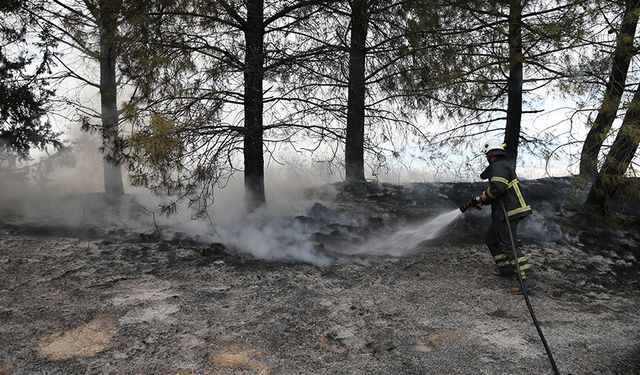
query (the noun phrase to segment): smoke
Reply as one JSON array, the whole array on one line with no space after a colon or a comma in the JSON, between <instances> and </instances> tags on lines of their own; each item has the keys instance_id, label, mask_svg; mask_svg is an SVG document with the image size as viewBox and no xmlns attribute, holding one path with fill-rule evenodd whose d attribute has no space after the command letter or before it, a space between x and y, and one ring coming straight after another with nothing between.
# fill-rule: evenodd
<instances>
[{"instance_id":1,"label":"smoke","mask_svg":"<svg viewBox=\"0 0 640 375\"><path fill-rule=\"evenodd\" d=\"M313 264L319 266L327 266L332 260L322 252L322 248L312 240L313 230L288 215L273 216L268 209L262 209L231 225L225 225L217 228L217 235L213 239L241 252L250 254L257 258L273 261L299 261Z\"/></svg>"},{"instance_id":2,"label":"smoke","mask_svg":"<svg viewBox=\"0 0 640 375\"><path fill-rule=\"evenodd\" d=\"M74 139L69 144L69 150L67 153L70 159L70 163L55 163L46 175L46 182L38 187L46 190L48 195L57 194L77 194L98 193L103 191L104 187L102 169L102 154L98 151L101 145L100 141L96 135L92 135L85 133L74 135Z\"/></svg>"},{"instance_id":3,"label":"smoke","mask_svg":"<svg viewBox=\"0 0 640 375\"><path fill-rule=\"evenodd\" d=\"M341 179L337 174L297 161L270 166L266 171L267 204L251 214L246 214L244 203L244 190L242 177L238 175L231 179L226 187L215 191L215 203L208 211L208 218L193 218L193 211L184 204L180 205L176 214L169 217L160 215L160 206L176 198L156 196L143 188L124 185L128 196L112 201L102 193L102 156L97 152L100 140L86 134L76 138L72 145L72 158L45 157L40 174L19 178L1 178L0 186L4 194L0 208L4 222L37 224L45 226L93 227L134 236L159 231L165 239L186 238L202 244L221 243L230 251L270 261L303 262L323 267L338 259L367 256L387 256L398 257L412 254L421 243L435 238L461 214L457 209L402 228L393 233L383 233L388 222L398 222L398 215L427 216L426 208L447 207L449 203L436 184L415 184L398 187L375 184L367 185L369 200L358 201L344 195L338 198L339 188L330 182ZM555 240L567 240L558 223L547 219L553 216L558 207L538 207L538 213L523 221L520 232L524 238ZM422 208L416 202L430 202Z\"/></svg>"},{"instance_id":4,"label":"smoke","mask_svg":"<svg viewBox=\"0 0 640 375\"><path fill-rule=\"evenodd\" d=\"M215 204L210 208L208 218L195 218L191 209L183 201L175 215L167 217L160 214L160 207L176 197L155 195L143 188L128 186L124 172L126 196L113 200L103 193L102 156L98 151L100 143L96 136L77 133L64 160L56 155L35 155L30 168L24 168L24 173L13 172L16 168L2 170L0 210L5 223L27 226L50 233L46 228L61 227L79 229L95 227L103 231L127 233L130 237L159 230L163 238L170 239L177 235L205 244L215 242L222 243L231 251L271 261L304 262L322 266L330 264L330 258L322 252L320 245L312 239L316 230L295 218L306 215L313 204L320 202L330 205L338 191L326 181L340 176L324 175L317 170L311 175L289 164L270 166L266 174L267 205L250 214L246 214L244 204L244 189L241 176L231 179L226 187L215 191ZM324 187L308 189L320 185Z\"/></svg>"},{"instance_id":5,"label":"smoke","mask_svg":"<svg viewBox=\"0 0 640 375\"><path fill-rule=\"evenodd\" d=\"M70 228L99 228L98 232L125 233L127 237L159 232L164 239L185 238L202 244L221 243L230 251L270 261L303 262L325 267L337 258L358 255L376 255L403 256L413 251L416 245L435 236L443 221L439 219L431 223L408 228L382 241L372 240L356 248L348 245L369 235L373 216L378 215L368 207L356 210L337 206L338 188L330 182L341 178L336 174L296 162L270 166L266 171L265 181L268 203L251 214L246 214L244 203L244 188L241 176L233 177L225 187L215 191L215 203L208 211L208 218L194 218L192 210L183 202L174 215L167 217L160 214L160 207L176 197L157 196L142 188L125 185L126 196L116 200L111 199L102 193L102 156L98 152L99 140L87 134L77 136L72 145L72 158L63 163L51 158L45 171L39 178L17 179L2 179L12 182L13 223L44 227L63 226ZM338 244L336 249L326 250L322 244L328 238ZM7 207L0 207L5 213Z\"/></svg>"},{"instance_id":6,"label":"smoke","mask_svg":"<svg viewBox=\"0 0 640 375\"><path fill-rule=\"evenodd\" d=\"M270 261L303 262L326 267L332 260L323 252L322 247L313 238L319 228L308 225L300 219L308 214L314 204L321 202L326 205L332 205L338 190L331 184L315 185L321 183L315 176L292 173L286 168L272 168L266 176L267 204L250 214L246 213L244 203L244 190L241 178L231 179L225 187L214 192L215 202L208 212L209 217L196 219L191 216L192 212L185 204L181 205L176 214L168 217L160 216L158 208L162 203L162 198L149 194L144 194L142 189L136 189L134 204L140 205L146 211L155 213L156 222L167 237L177 234L205 243L221 243L231 251Z\"/></svg>"},{"instance_id":7,"label":"smoke","mask_svg":"<svg viewBox=\"0 0 640 375\"><path fill-rule=\"evenodd\" d=\"M5 220L24 222L41 223L51 225L77 225L88 219L87 209L94 197L88 196L97 194L102 189L101 157L98 151L99 141L88 135L78 137L59 151L49 150L34 152L31 159L17 164L7 163L0 163L0 188L2 195L0 202L0 209Z\"/></svg>"},{"instance_id":8,"label":"smoke","mask_svg":"<svg viewBox=\"0 0 640 375\"><path fill-rule=\"evenodd\" d=\"M322 252L321 247L312 239L317 230L299 219L306 216L313 205L319 202L330 205L337 193L333 185L325 185L321 188L311 186L319 181L308 176L292 175L288 172L276 169L276 173L270 173L266 180L268 194L266 205L248 215L243 213L243 198L232 195L244 194L243 189L235 187L228 188L219 193L220 206L214 207L212 218L215 230L211 240L222 243L235 250L253 255L258 258L273 261L289 261L310 263L319 266L327 266L330 262L330 258Z\"/></svg>"},{"instance_id":9,"label":"smoke","mask_svg":"<svg viewBox=\"0 0 640 375\"><path fill-rule=\"evenodd\" d=\"M547 242L559 242L566 241L570 239L561 229L560 225L556 222L549 220L547 216L538 211L534 211L532 214L522 221L519 227L519 232L524 239L530 239Z\"/></svg>"}]
</instances>

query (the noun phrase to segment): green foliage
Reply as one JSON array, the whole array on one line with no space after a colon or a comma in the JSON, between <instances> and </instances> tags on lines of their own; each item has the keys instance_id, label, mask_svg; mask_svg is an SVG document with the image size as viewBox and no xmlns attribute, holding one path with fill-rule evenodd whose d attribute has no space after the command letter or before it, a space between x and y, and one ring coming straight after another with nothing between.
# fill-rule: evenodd
<instances>
[{"instance_id":1,"label":"green foliage","mask_svg":"<svg viewBox=\"0 0 640 375\"><path fill-rule=\"evenodd\" d=\"M146 124L135 131L127 139L128 150L127 159L131 184L135 186L144 186L149 188L155 193L162 196L171 196L168 202L161 206L161 213L165 215L173 215L177 209L177 201L186 199L190 206L194 208L197 216L207 216L206 210L213 202L213 188L223 183L228 176L225 172L221 162L220 150L204 143L195 144L189 143L192 138L188 135L194 130L182 125L177 125L167 116L156 113L151 115Z\"/></svg>"},{"instance_id":2,"label":"green foliage","mask_svg":"<svg viewBox=\"0 0 640 375\"><path fill-rule=\"evenodd\" d=\"M157 114L151 116L149 127L133 134L128 139L128 143L131 153L130 158L131 168L131 183L135 186L154 186L154 192L172 194L180 191L181 185L172 178L174 172L180 173L182 169L181 158L183 151L183 146L171 120Z\"/></svg>"},{"instance_id":3,"label":"green foliage","mask_svg":"<svg viewBox=\"0 0 640 375\"><path fill-rule=\"evenodd\" d=\"M41 77L49 72L51 42L41 38L37 44L29 39L34 37L30 32L32 20L23 12L18 1L10 1L0 5L0 157L4 158L8 155L13 155L19 159L28 159L32 148L44 149L50 145L60 149L61 144L57 139L58 134L53 131L50 124L46 119L48 102L53 94L52 90L47 88L47 82Z\"/></svg>"},{"instance_id":4,"label":"green foliage","mask_svg":"<svg viewBox=\"0 0 640 375\"><path fill-rule=\"evenodd\" d=\"M508 92L509 52L508 36L509 28L509 2L485 0L471 1L453 1L432 0L428 1L412 1L407 3L409 18L407 23L414 60L415 69L407 71L403 78L403 86L409 99L407 104L423 108L432 117L441 120L459 122L452 130L441 129L431 141L454 143L470 134L478 135L488 131L499 130L503 123ZM583 36L590 24L584 22L587 12L582 8L583 0L563 0L553 1L537 0L523 2L522 35L524 74L523 90L525 97L523 111L534 110L536 99L554 93L552 86L569 87L564 81L576 63L571 58L581 47Z\"/></svg>"}]
</instances>

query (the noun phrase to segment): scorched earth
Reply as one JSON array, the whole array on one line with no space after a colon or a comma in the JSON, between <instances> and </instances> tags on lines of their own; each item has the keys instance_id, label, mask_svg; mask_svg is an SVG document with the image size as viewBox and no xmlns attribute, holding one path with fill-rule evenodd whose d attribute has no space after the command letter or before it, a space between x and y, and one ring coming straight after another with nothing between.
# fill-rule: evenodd
<instances>
[{"instance_id":1,"label":"scorched earth","mask_svg":"<svg viewBox=\"0 0 640 375\"><path fill-rule=\"evenodd\" d=\"M318 233L314 240L331 261L322 266L290 261L264 261L218 244L205 244L174 235L168 240L134 234L108 237L108 231L77 231L44 225L4 223L0 248L0 374L82 374L86 373L205 374L551 374L551 368L521 296L509 293L510 283L488 275L492 260L482 243L483 215L474 214L446 229L438 239L422 243L402 256L340 255L336 246L345 235L365 236L367 231L354 225L334 225L331 232ZM638 290L638 266L632 250L635 242L625 248L604 238L612 246L589 253L581 242L538 240L525 234L523 248L536 265L540 282L530 298L562 374L634 374L640 372L640 294ZM436 204L418 203L403 218L388 206L402 193L414 201L421 190L417 187L380 186L360 201L337 196L333 205L316 203L310 214L295 219L313 226L324 220L318 212L346 212L358 206L376 219L358 223L378 222L377 232L434 212ZM440 199L442 206L451 208L473 185L434 187L453 200ZM401 201L395 209L403 212Z\"/></svg>"}]
</instances>

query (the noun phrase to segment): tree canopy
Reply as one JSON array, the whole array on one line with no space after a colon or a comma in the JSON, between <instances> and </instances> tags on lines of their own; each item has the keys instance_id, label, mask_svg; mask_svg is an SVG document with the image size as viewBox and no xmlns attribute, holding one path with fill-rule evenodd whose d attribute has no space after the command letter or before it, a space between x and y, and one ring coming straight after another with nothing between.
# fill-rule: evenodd
<instances>
[{"instance_id":1,"label":"tree canopy","mask_svg":"<svg viewBox=\"0 0 640 375\"><path fill-rule=\"evenodd\" d=\"M52 42L42 35L34 34L32 27L34 20L20 8L20 1L10 1L0 4L0 160L11 159L27 159L32 148L44 149L48 146L60 147L62 143L57 139L58 135L47 120L47 113L49 101L54 92L50 89L44 77L50 70Z\"/></svg>"}]
</instances>

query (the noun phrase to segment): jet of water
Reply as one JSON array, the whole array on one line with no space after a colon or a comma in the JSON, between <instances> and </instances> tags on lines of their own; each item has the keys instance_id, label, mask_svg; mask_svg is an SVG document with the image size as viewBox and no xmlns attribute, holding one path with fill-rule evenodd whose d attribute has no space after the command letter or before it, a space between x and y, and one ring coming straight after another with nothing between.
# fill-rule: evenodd
<instances>
[{"instance_id":1,"label":"jet of water","mask_svg":"<svg viewBox=\"0 0 640 375\"><path fill-rule=\"evenodd\" d=\"M414 250L417 245L424 241L436 238L441 230L446 227L458 218L463 213L457 208L450 212L446 212L426 221L402 228L395 232L382 238L374 238L367 241L349 253L354 254L364 254L381 255L402 256L407 254Z\"/></svg>"}]
</instances>

